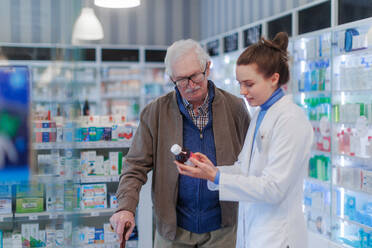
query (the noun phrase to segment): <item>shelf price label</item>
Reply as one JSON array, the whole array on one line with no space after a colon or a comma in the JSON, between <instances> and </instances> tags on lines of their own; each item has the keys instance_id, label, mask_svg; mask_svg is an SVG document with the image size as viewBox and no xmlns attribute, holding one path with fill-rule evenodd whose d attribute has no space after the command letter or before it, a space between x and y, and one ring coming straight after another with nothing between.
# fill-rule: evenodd
<instances>
[{"instance_id":1,"label":"shelf price label","mask_svg":"<svg viewBox=\"0 0 372 248\"><path fill-rule=\"evenodd\" d=\"M94 212L91 212L91 216L94 217L96 217L100 215L100 213L96 211L92 211Z\"/></svg>"},{"instance_id":2,"label":"shelf price label","mask_svg":"<svg viewBox=\"0 0 372 248\"><path fill-rule=\"evenodd\" d=\"M58 214L56 213L50 213L49 218L52 219L57 219L58 218Z\"/></svg>"},{"instance_id":3,"label":"shelf price label","mask_svg":"<svg viewBox=\"0 0 372 248\"><path fill-rule=\"evenodd\" d=\"M37 220L38 219L38 215L29 215L29 220Z\"/></svg>"}]
</instances>

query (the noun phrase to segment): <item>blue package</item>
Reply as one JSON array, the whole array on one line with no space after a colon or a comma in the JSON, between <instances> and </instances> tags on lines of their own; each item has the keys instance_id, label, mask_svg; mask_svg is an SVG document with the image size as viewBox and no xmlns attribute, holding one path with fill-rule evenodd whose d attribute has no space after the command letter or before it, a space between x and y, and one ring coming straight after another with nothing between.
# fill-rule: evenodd
<instances>
[{"instance_id":1,"label":"blue package","mask_svg":"<svg viewBox=\"0 0 372 248\"><path fill-rule=\"evenodd\" d=\"M12 196L11 189L11 185L0 185L0 197L3 198L11 198Z\"/></svg>"},{"instance_id":2,"label":"blue package","mask_svg":"<svg viewBox=\"0 0 372 248\"><path fill-rule=\"evenodd\" d=\"M355 220L356 214L356 200L354 196L346 195L345 194L345 198L344 211L345 215L349 217L351 220Z\"/></svg>"},{"instance_id":3,"label":"blue package","mask_svg":"<svg viewBox=\"0 0 372 248\"><path fill-rule=\"evenodd\" d=\"M95 239L94 237L95 242L93 243L104 243L104 229L102 228L96 228L95 231Z\"/></svg>"},{"instance_id":4,"label":"blue package","mask_svg":"<svg viewBox=\"0 0 372 248\"><path fill-rule=\"evenodd\" d=\"M348 52L352 50L352 39L353 39L352 37L356 35L359 35L359 33L356 29L350 28L352 29L347 29L345 32L345 41L344 48L346 52Z\"/></svg>"},{"instance_id":5,"label":"blue package","mask_svg":"<svg viewBox=\"0 0 372 248\"><path fill-rule=\"evenodd\" d=\"M50 137L49 134L51 133L47 132L42 132L42 142L49 142L50 141Z\"/></svg>"}]
</instances>

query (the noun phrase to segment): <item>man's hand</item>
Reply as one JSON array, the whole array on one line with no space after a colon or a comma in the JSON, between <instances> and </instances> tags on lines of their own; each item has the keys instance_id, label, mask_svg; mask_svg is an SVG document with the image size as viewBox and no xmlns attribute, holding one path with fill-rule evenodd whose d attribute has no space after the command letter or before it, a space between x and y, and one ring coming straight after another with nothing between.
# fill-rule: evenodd
<instances>
[{"instance_id":1,"label":"man's hand","mask_svg":"<svg viewBox=\"0 0 372 248\"><path fill-rule=\"evenodd\" d=\"M124 229L125 223L128 222L130 223L130 227L126 234L125 239L128 240L135 226L135 222L133 213L129 211L123 210L119 212L118 212L111 216L110 221L111 225L114 229L114 231L118 234L119 238L119 242L123 241L122 240Z\"/></svg>"}]
</instances>

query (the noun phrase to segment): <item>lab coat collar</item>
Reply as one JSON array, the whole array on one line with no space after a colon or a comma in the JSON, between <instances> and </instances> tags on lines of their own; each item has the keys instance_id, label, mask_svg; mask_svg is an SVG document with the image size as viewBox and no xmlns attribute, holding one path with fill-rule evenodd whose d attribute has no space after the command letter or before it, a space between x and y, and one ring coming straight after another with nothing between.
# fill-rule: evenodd
<instances>
[{"instance_id":1,"label":"lab coat collar","mask_svg":"<svg viewBox=\"0 0 372 248\"><path fill-rule=\"evenodd\" d=\"M277 88L279 89L275 90L268 100L260 106L262 110L266 110L268 109L276 102L285 95L282 89L281 88Z\"/></svg>"}]
</instances>

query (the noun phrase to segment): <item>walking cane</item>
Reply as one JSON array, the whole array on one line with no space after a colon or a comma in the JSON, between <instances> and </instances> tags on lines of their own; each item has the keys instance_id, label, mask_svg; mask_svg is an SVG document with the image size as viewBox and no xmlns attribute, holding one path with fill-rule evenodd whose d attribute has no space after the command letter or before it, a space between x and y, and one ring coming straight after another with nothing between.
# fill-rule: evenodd
<instances>
[{"instance_id":1,"label":"walking cane","mask_svg":"<svg viewBox=\"0 0 372 248\"><path fill-rule=\"evenodd\" d=\"M120 248L125 248L126 243L126 239L125 238L126 234L131 226L131 224L129 221L125 223L124 228L122 239L122 241L120 245ZM112 225L110 225L112 231L114 231L114 229Z\"/></svg>"},{"instance_id":2,"label":"walking cane","mask_svg":"<svg viewBox=\"0 0 372 248\"><path fill-rule=\"evenodd\" d=\"M126 240L125 238L127 233L131 226L131 224L129 221L125 223L123 234L122 241L120 245L120 248L125 248Z\"/></svg>"}]
</instances>

